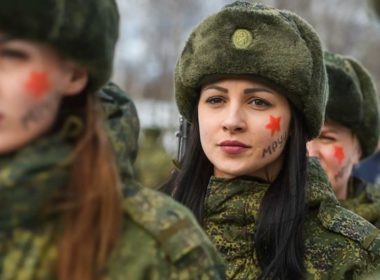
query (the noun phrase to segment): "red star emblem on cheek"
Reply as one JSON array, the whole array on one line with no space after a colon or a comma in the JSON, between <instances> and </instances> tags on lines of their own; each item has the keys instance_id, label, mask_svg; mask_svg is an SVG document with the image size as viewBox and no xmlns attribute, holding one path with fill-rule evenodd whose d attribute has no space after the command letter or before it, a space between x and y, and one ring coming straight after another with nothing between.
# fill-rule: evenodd
<instances>
[{"instance_id":1,"label":"red star emblem on cheek","mask_svg":"<svg viewBox=\"0 0 380 280\"><path fill-rule=\"evenodd\" d=\"M334 146L334 157L338 160L339 164L341 164L345 157L344 149L340 146Z\"/></svg>"},{"instance_id":2,"label":"red star emblem on cheek","mask_svg":"<svg viewBox=\"0 0 380 280\"><path fill-rule=\"evenodd\" d=\"M276 117L270 116L269 123L265 126L266 128L271 130L271 135L272 137L275 133L280 131L280 125L281 117Z\"/></svg>"},{"instance_id":3,"label":"red star emblem on cheek","mask_svg":"<svg viewBox=\"0 0 380 280\"><path fill-rule=\"evenodd\" d=\"M49 90L50 86L50 85L47 72L42 72L32 71L29 76L27 82L25 83L25 87L27 91L31 93L32 96L38 99L39 98L45 95L48 90Z\"/></svg>"}]
</instances>

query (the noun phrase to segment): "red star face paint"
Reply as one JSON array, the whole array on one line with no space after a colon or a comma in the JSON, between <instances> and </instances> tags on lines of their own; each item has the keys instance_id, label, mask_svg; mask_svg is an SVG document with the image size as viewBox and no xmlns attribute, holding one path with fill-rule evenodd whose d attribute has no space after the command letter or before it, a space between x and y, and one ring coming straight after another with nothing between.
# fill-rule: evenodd
<instances>
[{"instance_id":1,"label":"red star face paint","mask_svg":"<svg viewBox=\"0 0 380 280\"><path fill-rule=\"evenodd\" d=\"M280 131L281 127L280 126L281 117L273 117L271 114L269 118L269 123L265 126L267 129L271 131L271 136L274 136L275 133Z\"/></svg>"},{"instance_id":2,"label":"red star face paint","mask_svg":"<svg viewBox=\"0 0 380 280\"><path fill-rule=\"evenodd\" d=\"M334 146L334 156L339 163L340 165L345 158L345 153L343 147L339 146Z\"/></svg>"},{"instance_id":3,"label":"red star face paint","mask_svg":"<svg viewBox=\"0 0 380 280\"><path fill-rule=\"evenodd\" d=\"M50 84L48 74L45 72L32 71L29 75L27 80L25 83L25 87L26 91L30 93L34 98L39 99L44 96L48 93L51 87Z\"/></svg>"}]
</instances>

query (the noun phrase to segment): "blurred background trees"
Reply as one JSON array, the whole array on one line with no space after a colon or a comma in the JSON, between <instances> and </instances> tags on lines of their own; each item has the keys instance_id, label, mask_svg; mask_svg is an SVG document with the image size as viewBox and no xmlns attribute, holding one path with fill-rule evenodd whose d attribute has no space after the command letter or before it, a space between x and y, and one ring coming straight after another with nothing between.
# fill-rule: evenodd
<instances>
[{"instance_id":1,"label":"blurred background trees","mask_svg":"<svg viewBox=\"0 0 380 280\"><path fill-rule=\"evenodd\" d=\"M136 103L141 121L142 131L141 142L144 138L144 131L151 132L152 128L161 130L158 145L162 145L169 155L175 155L177 144L175 133L178 122L178 113L174 104L173 81L173 72L178 55L192 29L204 18L208 15L219 10L225 4L234 2L231 0L118 0L121 16L121 26L120 37L115 60L114 79L133 99ZM361 0L264 0L260 3L295 12L308 21L317 31L326 49L343 54L353 56L364 64L370 71L380 90L380 23L368 2ZM141 162L147 161L151 152L147 153L142 151L138 160L142 166ZM147 176L143 171L139 170L140 177ZM379 8L379 0L372 0ZM165 173L169 168L163 167ZM141 147L146 146L142 143Z\"/></svg>"}]
</instances>

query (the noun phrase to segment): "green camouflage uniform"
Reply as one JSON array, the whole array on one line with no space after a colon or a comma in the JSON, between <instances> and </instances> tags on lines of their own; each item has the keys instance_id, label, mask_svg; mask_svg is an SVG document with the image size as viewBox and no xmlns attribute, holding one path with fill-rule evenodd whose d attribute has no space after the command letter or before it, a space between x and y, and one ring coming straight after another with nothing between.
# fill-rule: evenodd
<instances>
[{"instance_id":1,"label":"green camouflage uniform","mask_svg":"<svg viewBox=\"0 0 380 280\"><path fill-rule=\"evenodd\" d=\"M380 261L380 239L379 230L353 213L341 207L337 201L320 165L314 159L310 159L308 166L307 200L308 210L305 226L305 262L308 274L307 279L355 279L359 275L373 269L374 264ZM255 180L243 179L228 180L212 177L209 184L207 196L205 202L205 211L204 228L227 262L227 279L257 279L261 272L255 253L254 238L257 217L261 201L269 185Z\"/></svg>"},{"instance_id":2,"label":"green camouflage uniform","mask_svg":"<svg viewBox=\"0 0 380 280\"><path fill-rule=\"evenodd\" d=\"M104 273L103 279L223 279L223 265L213 246L196 222L190 212L165 195L140 187L133 182L131 165L136 152L138 122L133 105L127 97L123 95L115 85L108 85L100 94L108 119L107 125L120 167L124 182L122 207L124 215L122 226L123 231ZM64 185L69 172L70 156L76 137L72 132L80 130L81 125L77 118L68 117L60 132L37 140L14 154L0 157L0 280L55 279L51 272L57 253L57 238L61 231L59 211L53 207L54 199Z\"/></svg>"},{"instance_id":3,"label":"green camouflage uniform","mask_svg":"<svg viewBox=\"0 0 380 280\"><path fill-rule=\"evenodd\" d=\"M120 172L122 179L126 179L134 177L134 170L133 165L136 158L138 149L139 121L136 109L134 103L129 98L118 86L113 83L108 83L99 93L105 113L107 117L106 128L114 149Z\"/></svg>"},{"instance_id":4,"label":"green camouflage uniform","mask_svg":"<svg viewBox=\"0 0 380 280\"><path fill-rule=\"evenodd\" d=\"M349 185L348 190L348 195L347 199L341 202L342 206L354 212L369 221L377 227L380 228L380 185L367 183L356 178L352 178L353 183Z\"/></svg>"}]
</instances>

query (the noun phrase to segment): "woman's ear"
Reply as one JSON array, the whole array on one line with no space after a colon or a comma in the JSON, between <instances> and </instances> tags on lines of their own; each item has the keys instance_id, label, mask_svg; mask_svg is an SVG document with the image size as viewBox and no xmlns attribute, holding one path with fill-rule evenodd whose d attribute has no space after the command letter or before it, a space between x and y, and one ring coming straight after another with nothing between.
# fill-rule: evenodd
<instances>
[{"instance_id":1,"label":"woman's ear","mask_svg":"<svg viewBox=\"0 0 380 280\"><path fill-rule=\"evenodd\" d=\"M360 143L357 137L354 134L353 145L353 160L354 164L360 163L359 162L362 156L362 151Z\"/></svg>"},{"instance_id":2,"label":"woman's ear","mask_svg":"<svg viewBox=\"0 0 380 280\"><path fill-rule=\"evenodd\" d=\"M63 95L68 96L70 96L78 94L82 92L82 91L86 86L88 82L89 77L88 70L84 67L77 64L73 62L68 62L65 66L65 70L68 74L68 78L63 90Z\"/></svg>"}]
</instances>

